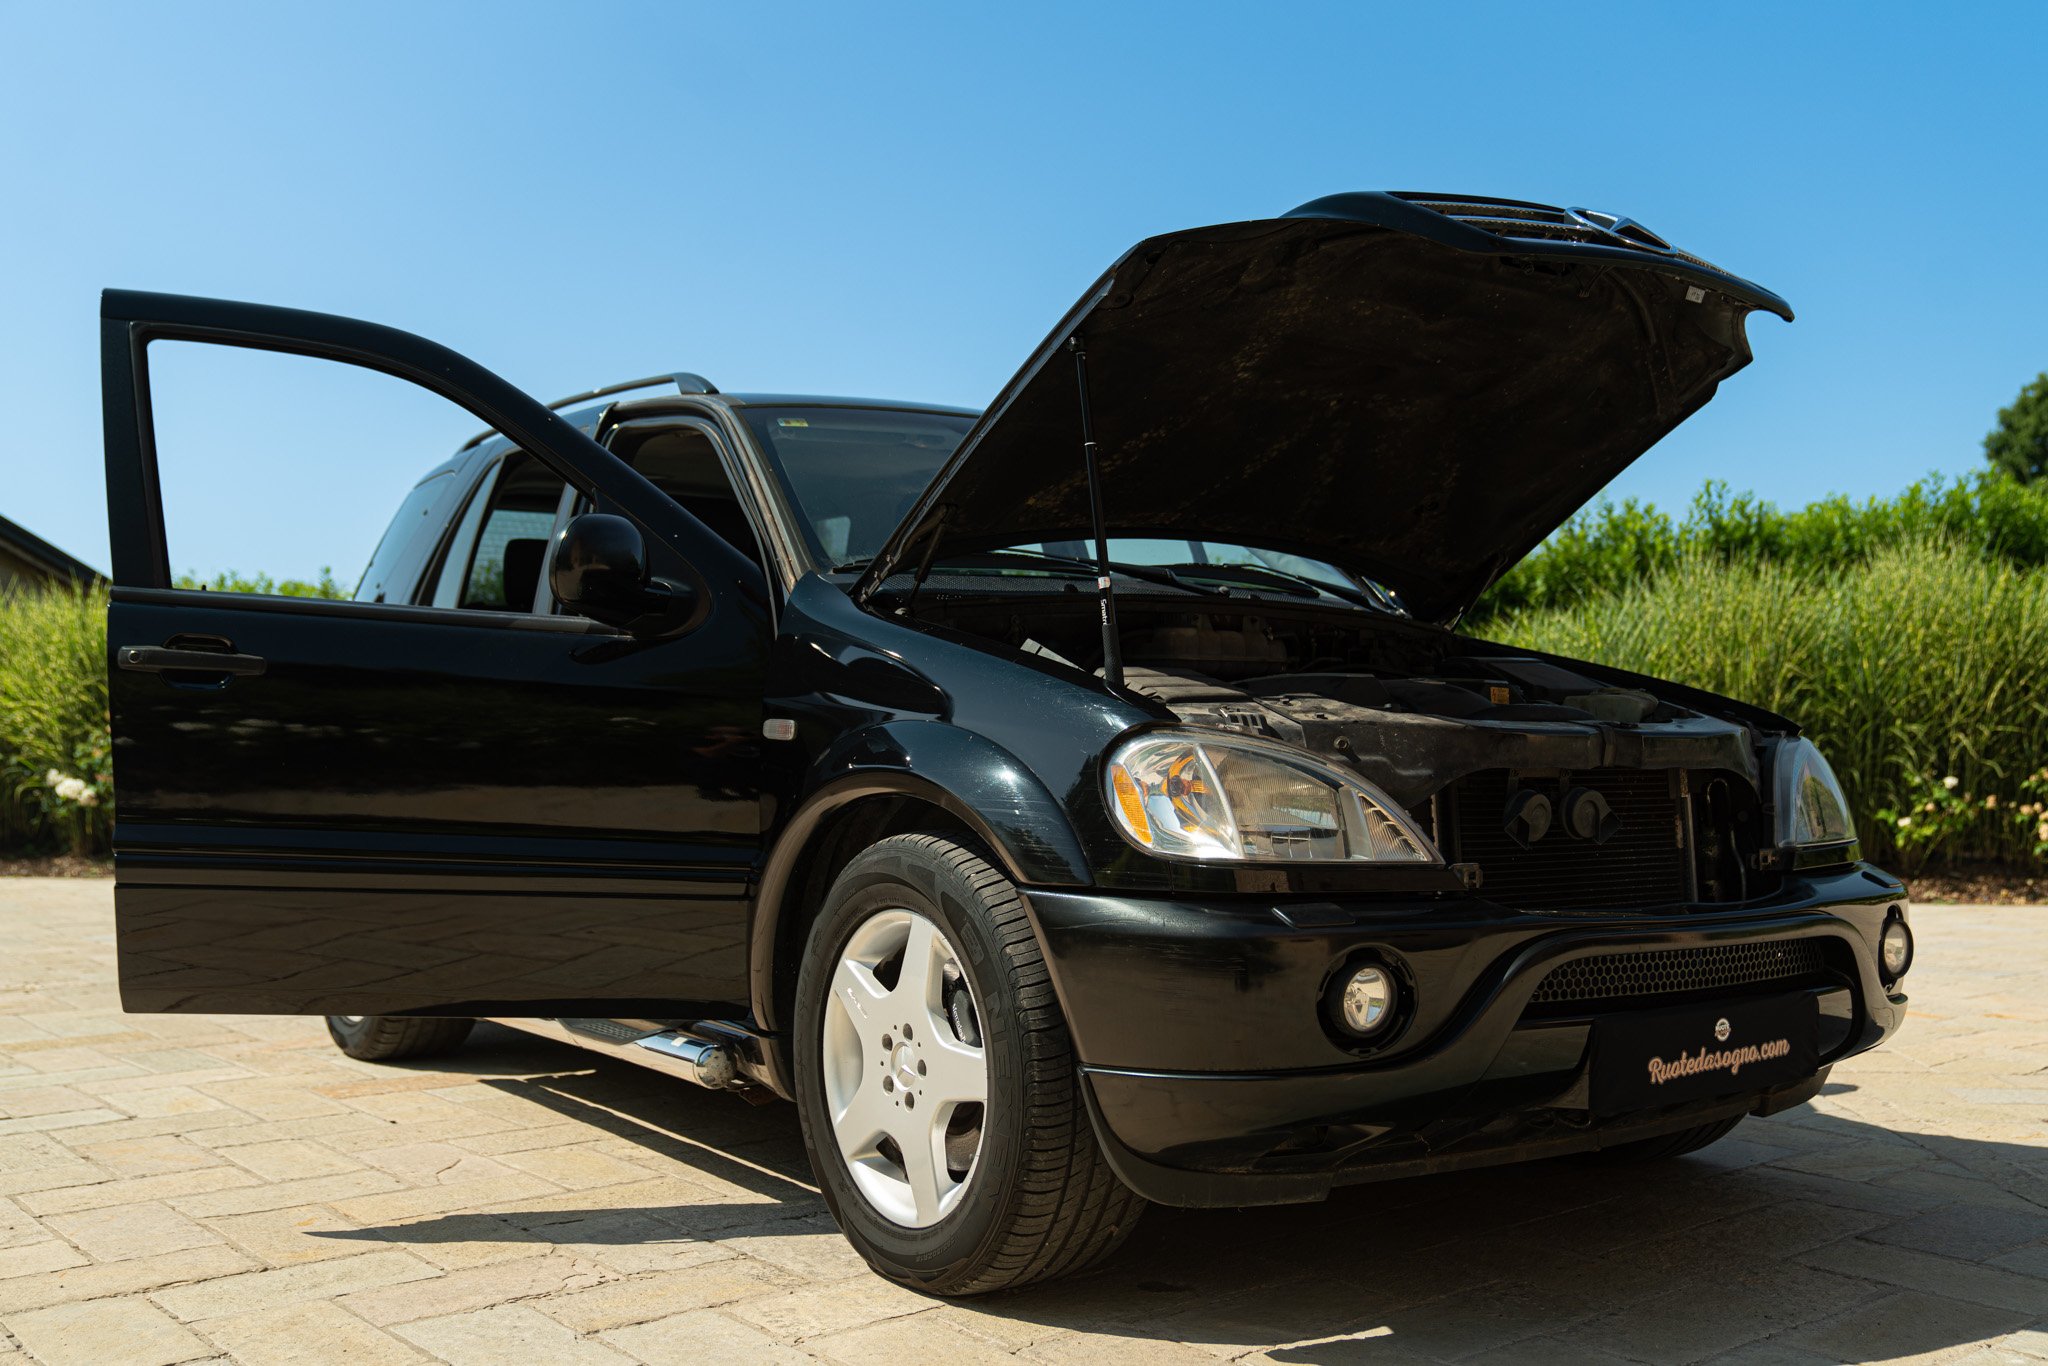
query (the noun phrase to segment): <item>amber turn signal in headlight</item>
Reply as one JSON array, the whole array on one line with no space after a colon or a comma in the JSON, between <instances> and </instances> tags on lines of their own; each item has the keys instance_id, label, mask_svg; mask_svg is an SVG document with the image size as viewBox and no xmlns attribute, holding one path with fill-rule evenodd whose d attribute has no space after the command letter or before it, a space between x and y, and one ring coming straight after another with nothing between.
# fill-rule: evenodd
<instances>
[{"instance_id":1,"label":"amber turn signal in headlight","mask_svg":"<svg viewBox=\"0 0 2048 1366\"><path fill-rule=\"evenodd\" d=\"M1138 736L1112 750L1105 765L1106 798L1114 822L1128 840L1153 853L1176 858L1245 861L1350 861L1437 865L1444 861L1425 833L1394 802L1370 783L1283 745L1240 736L1159 730Z\"/></svg>"}]
</instances>

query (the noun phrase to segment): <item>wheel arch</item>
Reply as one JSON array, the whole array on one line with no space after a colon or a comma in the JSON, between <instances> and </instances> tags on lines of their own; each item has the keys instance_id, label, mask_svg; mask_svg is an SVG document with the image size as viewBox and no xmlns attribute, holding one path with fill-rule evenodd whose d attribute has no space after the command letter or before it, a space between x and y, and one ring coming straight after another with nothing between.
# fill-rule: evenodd
<instances>
[{"instance_id":1,"label":"wheel arch","mask_svg":"<svg viewBox=\"0 0 2048 1366\"><path fill-rule=\"evenodd\" d=\"M765 1033L776 1034L788 1026L796 974L808 925L837 872L862 849L890 835L920 830L948 832L983 845L1012 880L1022 884L1079 886L1092 882L1086 856L1063 807L1026 766L991 741L941 722L911 722L879 726L850 735L813 769L832 775L815 785L783 825L764 862L749 935L749 993L756 1026Z\"/></svg>"}]
</instances>

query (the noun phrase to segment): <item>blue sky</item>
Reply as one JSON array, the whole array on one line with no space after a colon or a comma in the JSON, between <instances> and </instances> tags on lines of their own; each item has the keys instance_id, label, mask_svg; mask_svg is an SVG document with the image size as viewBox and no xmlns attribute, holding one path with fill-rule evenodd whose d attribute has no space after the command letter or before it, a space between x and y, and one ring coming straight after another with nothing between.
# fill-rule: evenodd
<instances>
[{"instance_id":1,"label":"blue sky","mask_svg":"<svg viewBox=\"0 0 2048 1366\"><path fill-rule=\"evenodd\" d=\"M1618 211L1791 299L1800 321L1751 320L1757 363L1614 487L1675 507L1709 475L1791 505L1831 492L1889 493L1929 470L1973 470L1993 414L2048 362L2048 282L2038 247L2048 211L2039 57L2048 47L2048 6L1571 7L1511 5L849 7L428 5L98 7L0 3L0 511L94 564L108 562L99 445L96 292L107 284L258 300L373 318L450 344L545 398L648 371L695 368L726 388L875 394L970 404L985 402L1098 270L1139 237L1193 224L1270 215L1337 189L1404 188L1480 192ZM356 573L407 484L474 426L378 376L322 393L257 364L159 400L191 433L193 464L173 473L173 557L181 568Z\"/></svg>"}]
</instances>

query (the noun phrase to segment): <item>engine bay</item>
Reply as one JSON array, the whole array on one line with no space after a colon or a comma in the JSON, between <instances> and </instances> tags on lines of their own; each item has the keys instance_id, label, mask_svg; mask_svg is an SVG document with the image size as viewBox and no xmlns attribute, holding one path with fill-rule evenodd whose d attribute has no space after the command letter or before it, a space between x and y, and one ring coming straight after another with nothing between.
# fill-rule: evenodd
<instances>
[{"instance_id":1,"label":"engine bay","mask_svg":"<svg viewBox=\"0 0 2048 1366\"><path fill-rule=\"evenodd\" d=\"M1423 823L1447 859L1475 866L1482 893L1546 908L1605 908L1746 900L1767 889L1756 855L1763 846L1757 735L1740 721L1706 714L1648 690L1603 680L1596 666L1574 666L1399 619L1266 602L1227 607L1125 600L1119 604L1125 687L1184 724L1264 737L1299 748L1366 778ZM1092 598L932 603L918 615L1075 669L1099 672L1102 652Z\"/></svg>"}]
</instances>

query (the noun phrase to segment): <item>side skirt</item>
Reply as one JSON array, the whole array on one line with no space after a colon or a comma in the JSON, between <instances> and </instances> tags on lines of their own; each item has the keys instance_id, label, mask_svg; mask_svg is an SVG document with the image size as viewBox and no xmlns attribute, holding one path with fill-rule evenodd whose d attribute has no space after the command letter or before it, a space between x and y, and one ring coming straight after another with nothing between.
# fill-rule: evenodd
<instances>
[{"instance_id":1,"label":"side skirt","mask_svg":"<svg viewBox=\"0 0 2048 1366\"><path fill-rule=\"evenodd\" d=\"M584 1018L489 1017L492 1023L645 1067L708 1089L732 1091L753 1103L763 1104L777 1097L766 1083L759 1038L746 1026L727 1021L702 1021L678 1028L651 1021Z\"/></svg>"}]
</instances>

